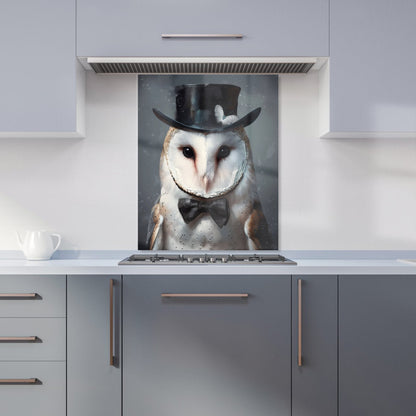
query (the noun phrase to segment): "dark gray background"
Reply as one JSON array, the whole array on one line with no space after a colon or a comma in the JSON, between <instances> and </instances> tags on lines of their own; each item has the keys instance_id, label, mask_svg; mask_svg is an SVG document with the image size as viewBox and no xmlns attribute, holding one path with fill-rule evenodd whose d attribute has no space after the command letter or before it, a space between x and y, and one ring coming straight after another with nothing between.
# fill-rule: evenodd
<instances>
[{"instance_id":1,"label":"dark gray background","mask_svg":"<svg viewBox=\"0 0 416 416\"><path fill-rule=\"evenodd\" d=\"M157 200L160 192L159 161L163 143L169 126L156 119L151 108L155 108L175 119L175 86L183 84L208 83L226 83L236 85L241 88L238 109L238 116L242 117L252 110L258 107L262 109L259 118L252 124L245 129L250 140L256 173L258 190L264 213L269 225L269 230L272 237L272 249L278 249L278 90L278 75L207 75L139 75L138 80L138 250L147 250L146 241L149 220L152 207Z\"/></svg>"}]
</instances>

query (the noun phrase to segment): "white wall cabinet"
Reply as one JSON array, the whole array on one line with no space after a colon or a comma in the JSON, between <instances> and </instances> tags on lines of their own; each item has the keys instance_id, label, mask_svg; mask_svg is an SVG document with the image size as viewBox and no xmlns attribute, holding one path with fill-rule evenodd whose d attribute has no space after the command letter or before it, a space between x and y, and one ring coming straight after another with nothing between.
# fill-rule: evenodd
<instances>
[{"instance_id":1,"label":"white wall cabinet","mask_svg":"<svg viewBox=\"0 0 416 416\"><path fill-rule=\"evenodd\" d=\"M75 0L16 0L9 2L2 2L0 17L1 60L0 95L0 137L83 137L83 71L76 59L75 48Z\"/></svg>"},{"instance_id":2,"label":"white wall cabinet","mask_svg":"<svg viewBox=\"0 0 416 416\"><path fill-rule=\"evenodd\" d=\"M329 100L329 116L320 132L327 137L343 138L356 137L401 137L416 136L416 85L414 78L416 67L416 53L414 45L416 38L416 26L414 20L416 13L416 1L360 0L331 0L330 15L330 45L329 90L326 95ZM325 116L328 111L328 107L321 108ZM323 84L327 81L323 73Z\"/></svg>"},{"instance_id":3,"label":"white wall cabinet","mask_svg":"<svg viewBox=\"0 0 416 416\"><path fill-rule=\"evenodd\" d=\"M206 2L154 0L150 2L143 2L127 0L77 0L77 56L187 56L191 57L210 56L328 56L329 0L260 0L256 2L245 0L211 0ZM162 39L161 34L242 34L244 39Z\"/></svg>"}]
</instances>

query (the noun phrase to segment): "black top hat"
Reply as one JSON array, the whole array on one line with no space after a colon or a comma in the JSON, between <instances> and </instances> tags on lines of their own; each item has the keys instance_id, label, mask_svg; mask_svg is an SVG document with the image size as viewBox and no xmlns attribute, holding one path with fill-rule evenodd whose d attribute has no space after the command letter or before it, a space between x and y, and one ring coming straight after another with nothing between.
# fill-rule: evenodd
<instances>
[{"instance_id":1,"label":"black top hat","mask_svg":"<svg viewBox=\"0 0 416 416\"><path fill-rule=\"evenodd\" d=\"M216 110L216 106L221 106L223 111L222 117L226 117L232 115L237 116L238 97L240 92L240 87L228 84L187 84L175 87L176 97L176 118L172 119L159 111L153 108L154 113L158 119L172 127L187 131L206 133L222 132L232 130L238 127L244 127L249 125L255 121L260 114L261 108L257 108L241 118L231 123L223 123Z\"/></svg>"}]
</instances>

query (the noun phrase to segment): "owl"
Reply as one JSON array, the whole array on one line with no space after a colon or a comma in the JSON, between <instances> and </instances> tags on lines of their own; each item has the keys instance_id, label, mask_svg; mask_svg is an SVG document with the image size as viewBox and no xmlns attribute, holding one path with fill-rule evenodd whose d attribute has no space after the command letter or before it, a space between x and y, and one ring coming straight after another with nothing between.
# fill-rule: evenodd
<instances>
[{"instance_id":1,"label":"owl","mask_svg":"<svg viewBox=\"0 0 416 416\"><path fill-rule=\"evenodd\" d=\"M160 196L152 211L148 239L149 248L153 250L251 250L268 249L270 245L267 223L259 199L250 143L243 126L248 124L259 115L260 109L255 110L243 119L237 118L235 109L231 112L216 102L224 103L224 96L216 97L207 114L212 120L199 118L199 123L182 122L181 118L171 119L154 109L155 115L170 126L164 141L159 168L161 187ZM196 103L198 109L207 103L206 91L207 85L203 85L204 95L203 105ZM183 101L177 99L177 108L186 107L187 96ZM182 86L182 90L191 88L196 86ZM219 84L221 91L225 90L223 84ZM195 102L195 93L193 98L190 102Z\"/></svg>"}]
</instances>

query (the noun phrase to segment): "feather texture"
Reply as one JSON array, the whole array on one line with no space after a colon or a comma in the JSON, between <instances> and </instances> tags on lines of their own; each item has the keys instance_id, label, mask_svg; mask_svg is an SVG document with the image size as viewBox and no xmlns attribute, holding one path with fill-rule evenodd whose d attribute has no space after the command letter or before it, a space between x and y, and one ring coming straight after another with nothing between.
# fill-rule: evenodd
<instances>
[{"instance_id":1,"label":"feather texture","mask_svg":"<svg viewBox=\"0 0 416 416\"><path fill-rule=\"evenodd\" d=\"M164 219L160 212L160 204L158 203L153 206L151 215L153 226L152 232L151 232L148 244L150 250L158 250L162 248L163 238L163 227L162 229Z\"/></svg>"},{"instance_id":2,"label":"feather texture","mask_svg":"<svg viewBox=\"0 0 416 416\"><path fill-rule=\"evenodd\" d=\"M224 117L224 111L222 106L220 105L216 105L214 111L214 112L217 122L221 123L223 126L227 126L232 124L237 121L238 121L238 117L235 115L231 115Z\"/></svg>"},{"instance_id":3,"label":"feather texture","mask_svg":"<svg viewBox=\"0 0 416 416\"><path fill-rule=\"evenodd\" d=\"M268 248L267 226L258 197L256 180L249 141L244 129L219 133L203 134L178 130L171 128L167 133L160 161L160 171L161 191L160 198L152 212L153 230L149 240L149 248L155 250L240 250ZM208 212L203 213L186 224L179 210L178 201L183 198L205 200L220 198L226 198L229 209L229 219L223 227L219 227ZM223 109L217 105L216 116L224 117Z\"/></svg>"},{"instance_id":4,"label":"feather texture","mask_svg":"<svg viewBox=\"0 0 416 416\"><path fill-rule=\"evenodd\" d=\"M270 249L270 237L268 229L268 225L265 217L263 213L261 205L259 201L255 201L253 205L253 209L244 226L244 230L248 240L249 250L259 250Z\"/></svg>"}]
</instances>

